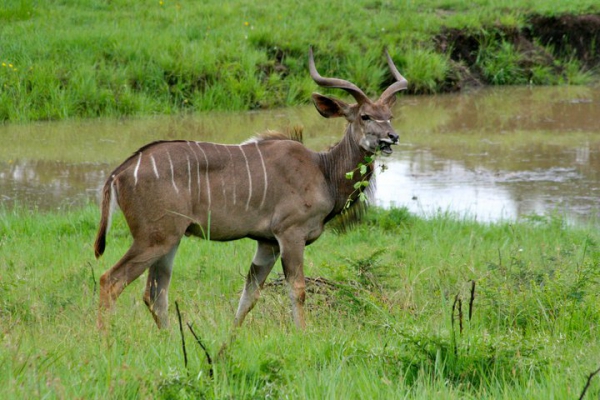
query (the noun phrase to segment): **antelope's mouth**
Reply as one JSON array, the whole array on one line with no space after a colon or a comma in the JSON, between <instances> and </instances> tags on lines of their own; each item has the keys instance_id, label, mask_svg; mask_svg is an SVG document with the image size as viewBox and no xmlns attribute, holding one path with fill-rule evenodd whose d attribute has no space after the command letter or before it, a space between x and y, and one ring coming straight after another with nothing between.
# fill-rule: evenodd
<instances>
[{"instance_id":1,"label":"antelope's mouth","mask_svg":"<svg viewBox=\"0 0 600 400\"><path fill-rule=\"evenodd\" d=\"M397 144L397 142L390 139L380 139L379 142L379 149L383 155L388 155L392 154L393 150L392 151L391 145L393 145Z\"/></svg>"}]
</instances>

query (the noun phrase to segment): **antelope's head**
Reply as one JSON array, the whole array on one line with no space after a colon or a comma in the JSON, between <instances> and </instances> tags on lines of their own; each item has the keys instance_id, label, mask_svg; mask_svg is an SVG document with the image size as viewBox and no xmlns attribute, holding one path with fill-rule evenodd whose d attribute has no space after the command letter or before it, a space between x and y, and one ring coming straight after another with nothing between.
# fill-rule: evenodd
<instances>
[{"instance_id":1,"label":"antelope's head","mask_svg":"<svg viewBox=\"0 0 600 400\"><path fill-rule=\"evenodd\" d=\"M342 79L322 77L317 71L315 66L312 48L309 48L309 68L311 76L318 86L343 89L354 97L356 104L349 104L339 99L315 93L312 96L313 101L320 114L326 118L343 117L349 122L353 136L362 149L369 153L374 153L378 151L386 155L392 154L391 145L398 142L399 137L391 125L392 115L391 109L395 101L395 94L399 91L407 88L408 82L398 71L387 50L386 54L388 65L396 81L383 92L377 101L373 102L366 96L362 90L352 83Z\"/></svg>"}]
</instances>

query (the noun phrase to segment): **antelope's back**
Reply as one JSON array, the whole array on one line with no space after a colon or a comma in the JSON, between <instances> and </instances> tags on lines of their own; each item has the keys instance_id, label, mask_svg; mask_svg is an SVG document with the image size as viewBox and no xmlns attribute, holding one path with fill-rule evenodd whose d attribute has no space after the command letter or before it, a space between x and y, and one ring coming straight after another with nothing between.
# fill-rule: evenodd
<instances>
[{"instance_id":1,"label":"antelope's back","mask_svg":"<svg viewBox=\"0 0 600 400\"><path fill-rule=\"evenodd\" d=\"M115 170L115 181L120 205L128 219L157 221L178 220L178 226L186 225L186 233L210 238L214 240L230 240L248 236L274 239L273 226L280 226L282 220L309 219L326 207L322 193L326 186L314 153L295 140L262 139L250 141L240 145L227 145L190 141L174 141L156 142L140 149Z\"/></svg>"}]
</instances>

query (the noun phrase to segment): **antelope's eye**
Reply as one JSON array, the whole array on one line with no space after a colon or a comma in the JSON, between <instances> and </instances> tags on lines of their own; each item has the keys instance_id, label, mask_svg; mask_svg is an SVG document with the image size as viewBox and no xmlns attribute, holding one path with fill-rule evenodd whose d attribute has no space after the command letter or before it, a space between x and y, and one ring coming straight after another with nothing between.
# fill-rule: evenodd
<instances>
[{"instance_id":1,"label":"antelope's eye","mask_svg":"<svg viewBox=\"0 0 600 400\"><path fill-rule=\"evenodd\" d=\"M362 114L364 115L361 115L361 119L364 121L370 121L371 119L372 118L368 115L366 114Z\"/></svg>"}]
</instances>

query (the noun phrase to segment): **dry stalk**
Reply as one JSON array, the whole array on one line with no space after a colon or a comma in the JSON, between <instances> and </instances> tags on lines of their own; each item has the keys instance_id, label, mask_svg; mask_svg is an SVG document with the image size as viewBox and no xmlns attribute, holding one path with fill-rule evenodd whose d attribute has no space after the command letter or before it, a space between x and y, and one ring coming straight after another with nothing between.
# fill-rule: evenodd
<instances>
[{"instance_id":1,"label":"dry stalk","mask_svg":"<svg viewBox=\"0 0 600 400\"><path fill-rule=\"evenodd\" d=\"M588 377L586 384L582 391L581 396L580 394L579 400L582 400L590 386L591 382L594 377L600 373L600 368L598 368L598 369L591 373L590 374Z\"/></svg>"},{"instance_id":2,"label":"dry stalk","mask_svg":"<svg viewBox=\"0 0 600 400\"><path fill-rule=\"evenodd\" d=\"M460 300L460 295L461 294L457 293L454 300L452 307L451 315L451 319L452 335L454 351L455 356L457 356L457 345L455 329L455 315L456 309L459 304ZM462 322L461 321L461 325L462 327ZM461 329L461 334L462 332L462 328Z\"/></svg>"},{"instance_id":3,"label":"dry stalk","mask_svg":"<svg viewBox=\"0 0 600 400\"><path fill-rule=\"evenodd\" d=\"M187 325L197 342L203 350L205 354L209 368L209 377L212 378L214 374L213 365L212 359L209 353L199 337L196 334L193 329L192 325L188 322Z\"/></svg>"},{"instance_id":4,"label":"dry stalk","mask_svg":"<svg viewBox=\"0 0 600 400\"><path fill-rule=\"evenodd\" d=\"M473 308L475 297L475 290L476 284L475 280L472 280L471 283L470 297L469 304L469 310L468 314L469 322L470 322L472 318Z\"/></svg>"},{"instance_id":5,"label":"dry stalk","mask_svg":"<svg viewBox=\"0 0 600 400\"><path fill-rule=\"evenodd\" d=\"M188 361L186 348L184 335L181 315L178 303L179 302L175 301L176 310L178 318L180 334L181 335L182 347L184 359L184 366L187 370Z\"/></svg>"},{"instance_id":6,"label":"dry stalk","mask_svg":"<svg viewBox=\"0 0 600 400\"><path fill-rule=\"evenodd\" d=\"M94 272L93 266L90 262L86 263L88 264L90 268L91 276L93 284L93 292L95 298L97 287L97 283Z\"/></svg>"}]
</instances>

